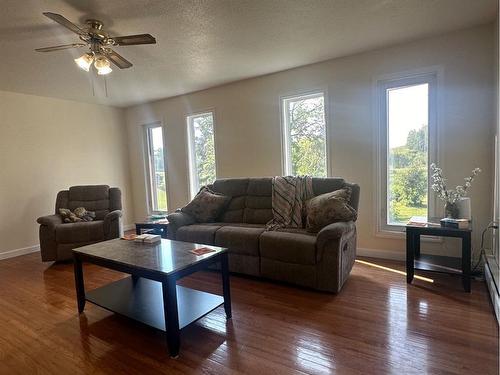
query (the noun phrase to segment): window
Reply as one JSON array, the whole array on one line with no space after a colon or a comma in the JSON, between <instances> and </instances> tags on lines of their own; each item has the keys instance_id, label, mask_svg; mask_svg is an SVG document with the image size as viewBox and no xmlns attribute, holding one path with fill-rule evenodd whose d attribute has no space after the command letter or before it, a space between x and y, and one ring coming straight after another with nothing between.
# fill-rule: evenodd
<instances>
[{"instance_id":1,"label":"window","mask_svg":"<svg viewBox=\"0 0 500 375\"><path fill-rule=\"evenodd\" d=\"M399 230L405 225L412 216L428 217L433 207L429 198L429 168L430 160L435 160L434 144L435 138L434 134L436 113L435 96L435 75L426 75L402 79L387 81L379 83L381 123L381 182L382 205L381 209L382 229Z\"/></svg>"},{"instance_id":2,"label":"window","mask_svg":"<svg viewBox=\"0 0 500 375\"><path fill-rule=\"evenodd\" d=\"M213 183L216 178L216 163L215 152L214 129L214 117L212 112L198 114L187 117L189 150L190 187L191 195L193 198L202 186Z\"/></svg>"},{"instance_id":3,"label":"window","mask_svg":"<svg viewBox=\"0 0 500 375\"><path fill-rule=\"evenodd\" d=\"M151 213L167 211L167 198L166 179L167 179L164 162L164 147L162 130L162 126L158 124L145 126L145 134L147 150L147 177L149 208Z\"/></svg>"},{"instance_id":4,"label":"window","mask_svg":"<svg viewBox=\"0 0 500 375\"><path fill-rule=\"evenodd\" d=\"M312 93L312 94L283 98L282 101L284 160L284 171L286 175L309 175L317 177L326 177L328 168L325 105L325 96L323 92Z\"/></svg>"}]
</instances>

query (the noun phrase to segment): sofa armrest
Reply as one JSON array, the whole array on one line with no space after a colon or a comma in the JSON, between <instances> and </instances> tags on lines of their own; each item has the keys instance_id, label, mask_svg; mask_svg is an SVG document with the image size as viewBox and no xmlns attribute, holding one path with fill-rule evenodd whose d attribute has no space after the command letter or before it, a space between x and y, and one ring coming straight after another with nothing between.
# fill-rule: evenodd
<instances>
[{"instance_id":1,"label":"sofa armrest","mask_svg":"<svg viewBox=\"0 0 500 375\"><path fill-rule=\"evenodd\" d=\"M335 243L335 244L339 243L342 237L348 237L356 233L356 227L354 221L349 221L347 222L338 222L332 223L323 228L318 232L317 239L317 248L318 250L316 255L318 263L322 258L324 253L327 248L331 247L330 244Z\"/></svg>"},{"instance_id":2,"label":"sofa armrest","mask_svg":"<svg viewBox=\"0 0 500 375\"><path fill-rule=\"evenodd\" d=\"M176 233L179 228L183 226L194 224L197 221L189 215L181 211L177 211L168 215L167 218L169 223L168 230L168 237L171 239L175 239Z\"/></svg>"},{"instance_id":3,"label":"sofa armrest","mask_svg":"<svg viewBox=\"0 0 500 375\"><path fill-rule=\"evenodd\" d=\"M356 255L356 227L353 221L341 222L333 223L325 227L318 233L316 253L317 261L316 269L317 271L317 289L335 293L339 292L347 279L354 264Z\"/></svg>"},{"instance_id":4,"label":"sofa armrest","mask_svg":"<svg viewBox=\"0 0 500 375\"><path fill-rule=\"evenodd\" d=\"M62 218L60 215L50 215L46 216L38 217L37 221L40 225L44 225L49 227L53 229L58 225L63 223Z\"/></svg>"},{"instance_id":5,"label":"sofa armrest","mask_svg":"<svg viewBox=\"0 0 500 375\"><path fill-rule=\"evenodd\" d=\"M39 233L40 249L41 253L42 261L53 261L57 259L57 249L56 234L56 230L63 222L61 215L49 215L47 216L40 217L36 220L40 225L39 229Z\"/></svg>"},{"instance_id":6,"label":"sofa armrest","mask_svg":"<svg viewBox=\"0 0 500 375\"><path fill-rule=\"evenodd\" d=\"M111 239L120 237L122 234L122 224L121 226L122 210L114 210L106 215L104 218L104 234L106 239Z\"/></svg>"}]
</instances>

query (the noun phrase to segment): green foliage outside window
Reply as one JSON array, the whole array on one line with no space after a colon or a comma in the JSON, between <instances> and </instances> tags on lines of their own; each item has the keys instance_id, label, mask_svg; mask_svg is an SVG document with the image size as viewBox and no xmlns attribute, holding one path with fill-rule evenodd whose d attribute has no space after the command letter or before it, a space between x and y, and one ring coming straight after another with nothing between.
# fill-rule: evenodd
<instances>
[{"instance_id":1,"label":"green foliage outside window","mask_svg":"<svg viewBox=\"0 0 500 375\"><path fill-rule=\"evenodd\" d=\"M156 203L157 205L156 210L161 211L167 211L166 181L165 171L164 166L164 162L163 147L154 149L154 159L153 157L154 165L154 175L156 186Z\"/></svg>"},{"instance_id":2,"label":"green foliage outside window","mask_svg":"<svg viewBox=\"0 0 500 375\"><path fill-rule=\"evenodd\" d=\"M288 102L289 134L292 171L292 175L309 175L317 177L327 177L326 158L326 132L324 102L324 96L319 96L300 100Z\"/></svg>"},{"instance_id":3,"label":"green foliage outside window","mask_svg":"<svg viewBox=\"0 0 500 375\"><path fill-rule=\"evenodd\" d=\"M208 114L197 117L193 119L194 145L194 152L196 171L195 170L198 180L198 187L213 183L216 178L216 169L215 152L214 135L213 118L211 114Z\"/></svg>"},{"instance_id":4,"label":"green foliage outside window","mask_svg":"<svg viewBox=\"0 0 500 375\"><path fill-rule=\"evenodd\" d=\"M427 160L428 150L427 139L427 126L425 125L417 130L411 130L408 134L406 144L389 150L389 166L388 170L389 176L388 187L389 217L389 223L394 224L404 224L413 216L427 216L428 169Z\"/></svg>"}]
</instances>

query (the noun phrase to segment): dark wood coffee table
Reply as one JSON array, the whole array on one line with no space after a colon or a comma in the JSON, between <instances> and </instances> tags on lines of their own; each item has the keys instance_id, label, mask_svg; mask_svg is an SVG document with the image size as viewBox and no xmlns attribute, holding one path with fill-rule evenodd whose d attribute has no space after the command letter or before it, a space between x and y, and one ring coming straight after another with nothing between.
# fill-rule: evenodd
<instances>
[{"instance_id":1,"label":"dark wood coffee table","mask_svg":"<svg viewBox=\"0 0 500 375\"><path fill-rule=\"evenodd\" d=\"M223 248L163 239L157 244L145 244L119 239L112 240L78 248L73 250L76 291L79 313L83 312L86 300L99 306L166 332L169 351L172 357L178 357L180 343L180 330L201 318L223 304L227 318L231 318L231 307L227 249ZM175 285L178 279L203 269L214 263L221 263L223 296L213 294ZM84 286L82 261L130 274L131 276L90 291L86 292ZM208 247L216 251L198 256L189 251L200 247Z\"/></svg>"}]
</instances>

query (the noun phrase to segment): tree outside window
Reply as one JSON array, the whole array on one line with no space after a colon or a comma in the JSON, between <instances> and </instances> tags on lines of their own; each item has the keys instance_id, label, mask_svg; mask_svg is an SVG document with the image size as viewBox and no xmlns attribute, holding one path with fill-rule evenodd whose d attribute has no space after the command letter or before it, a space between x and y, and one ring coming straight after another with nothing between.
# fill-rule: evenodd
<instances>
[{"instance_id":1,"label":"tree outside window","mask_svg":"<svg viewBox=\"0 0 500 375\"><path fill-rule=\"evenodd\" d=\"M388 206L387 221L389 225L405 225L412 216L428 217L428 98L428 84L419 84L388 89L386 93L387 97L387 118L388 144L387 167L387 202Z\"/></svg>"},{"instance_id":2,"label":"tree outside window","mask_svg":"<svg viewBox=\"0 0 500 375\"><path fill-rule=\"evenodd\" d=\"M164 163L164 152L162 128L161 126L147 126L147 141L149 160L149 172L150 180L148 188L149 188L151 211L154 212L167 212L167 202L166 175Z\"/></svg>"},{"instance_id":3,"label":"tree outside window","mask_svg":"<svg viewBox=\"0 0 500 375\"><path fill-rule=\"evenodd\" d=\"M289 175L309 175L317 177L327 177L326 128L324 95L322 92L313 94L283 99L284 132L285 156L285 173Z\"/></svg>"},{"instance_id":4,"label":"tree outside window","mask_svg":"<svg viewBox=\"0 0 500 375\"><path fill-rule=\"evenodd\" d=\"M189 138L190 160L190 172L191 194L193 196L197 193L201 186L213 183L216 178L215 141L214 143L214 127L213 112L189 116L188 115Z\"/></svg>"}]
</instances>

